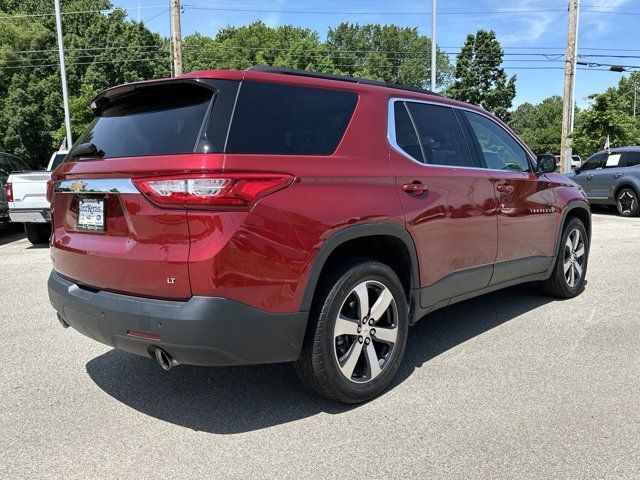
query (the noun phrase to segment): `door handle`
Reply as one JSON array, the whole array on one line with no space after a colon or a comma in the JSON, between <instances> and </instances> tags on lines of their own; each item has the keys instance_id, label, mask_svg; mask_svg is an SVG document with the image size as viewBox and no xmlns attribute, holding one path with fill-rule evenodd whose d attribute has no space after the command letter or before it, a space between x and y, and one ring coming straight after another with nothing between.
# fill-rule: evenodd
<instances>
[{"instance_id":1,"label":"door handle","mask_svg":"<svg viewBox=\"0 0 640 480\"><path fill-rule=\"evenodd\" d=\"M507 183L501 183L496 186L497 191L501 193L508 194L512 194L514 189L514 188L511 184Z\"/></svg>"},{"instance_id":2,"label":"door handle","mask_svg":"<svg viewBox=\"0 0 640 480\"><path fill-rule=\"evenodd\" d=\"M613 176L614 178L618 178L623 175L622 174L622 173L618 172L619 173L615 173Z\"/></svg>"},{"instance_id":3,"label":"door handle","mask_svg":"<svg viewBox=\"0 0 640 480\"><path fill-rule=\"evenodd\" d=\"M587 176L587 180L588 180L592 179L593 175L594 174L588 174Z\"/></svg>"},{"instance_id":4,"label":"door handle","mask_svg":"<svg viewBox=\"0 0 640 480\"><path fill-rule=\"evenodd\" d=\"M403 191L407 193L417 195L421 195L428 190L427 186L418 181L414 181L413 183L404 184L402 187Z\"/></svg>"}]
</instances>

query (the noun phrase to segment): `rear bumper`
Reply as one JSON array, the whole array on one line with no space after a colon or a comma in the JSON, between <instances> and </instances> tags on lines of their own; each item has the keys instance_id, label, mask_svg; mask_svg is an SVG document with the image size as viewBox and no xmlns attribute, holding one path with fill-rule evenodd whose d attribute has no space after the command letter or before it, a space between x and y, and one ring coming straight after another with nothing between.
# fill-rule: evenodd
<instances>
[{"instance_id":1,"label":"rear bumper","mask_svg":"<svg viewBox=\"0 0 640 480\"><path fill-rule=\"evenodd\" d=\"M9 215L12 222L23 223L46 223L50 222L50 209L46 208L46 209L9 209Z\"/></svg>"},{"instance_id":2,"label":"rear bumper","mask_svg":"<svg viewBox=\"0 0 640 480\"><path fill-rule=\"evenodd\" d=\"M297 360L303 340L307 321L307 312L280 314L268 313L229 299L214 297L193 297L185 302L149 299L101 291L88 290L62 277L53 270L49 278L48 289L51 304L65 322L81 333L95 340L122 350L148 357L155 347L161 347L182 364L217 366L284 362ZM145 339L128 335L130 330L159 336L159 340Z\"/></svg>"}]
</instances>

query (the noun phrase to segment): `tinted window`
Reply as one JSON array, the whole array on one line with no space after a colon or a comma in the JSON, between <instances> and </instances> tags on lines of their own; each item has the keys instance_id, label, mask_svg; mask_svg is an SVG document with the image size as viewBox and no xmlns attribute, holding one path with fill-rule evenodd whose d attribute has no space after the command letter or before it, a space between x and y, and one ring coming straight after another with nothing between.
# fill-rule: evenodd
<instances>
[{"instance_id":1,"label":"tinted window","mask_svg":"<svg viewBox=\"0 0 640 480\"><path fill-rule=\"evenodd\" d=\"M406 102L407 108L416 126L421 147L424 153L425 163L437 165L476 167L473 159L470 154L463 132L452 108L443 106Z\"/></svg>"},{"instance_id":2,"label":"tinted window","mask_svg":"<svg viewBox=\"0 0 640 480\"><path fill-rule=\"evenodd\" d=\"M424 162L424 159L417 135L412 122L405 105L403 102L395 102L394 107L395 131L396 144L406 153L418 161Z\"/></svg>"},{"instance_id":3,"label":"tinted window","mask_svg":"<svg viewBox=\"0 0 640 480\"><path fill-rule=\"evenodd\" d=\"M636 166L640 165L640 151L636 151L632 152L625 152L623 155L624 161L623 165L625 165L628 167Z\"/></svg>"},{"instance_id":4,"label":"tinted window","mask_svg":"<svg viewBox=\"0 0 640 480\"><path fill-rule=\"evenodd\" d=\"M30 167L19 158L14 156L8 156L9 161L12 166L13 171L30 171L31 169Z\"/></svg>"},{"instance_id":5,"label":"tinted window","mask_svg":"<svg viewBox=\"0 0 640 480\"><path fill-rule=\"evenodd\" d=\"M486 163L487 168L499 170L529 171L528 156L526 152L514 138L499 125L485 116L464 111L476 136Z\"/></svg>"},{"instance_id":6,"label":"tinted window","mask_svg":"<svg viewBox=\"0 0 640 480\"><path fill-rule=\"evenodd\" d=\"M242 82L227 143L226 153L325 155L333 153L341 139L354 110L358 96L353 92L255 82Z\"/></svg>"},{"instance_id":7,"label":"tinted window","mask_svg":"<svg viewBox=\"0 0 640 480\"><path fill-rule=\"evenodd\" d=\"M171 85L162 85L145 88L115 100L105 108L78 139L77 144L92 143L105 152L104 158L187 153L195 152L198 137L214 91L192 84L179 83Z\"/></svg>"},{"instance_id":8,"label":"tinted window","mask_svg":"<svg viewBox=\"0 0 640 480\"><path fill-rule=\"evenodd\" d=\"M66 156L66 154L64 153L57 153L54 158L51 166L51 170L53 170L63 161Z\"/></svg>"},{"instance_id":9,"label":"tinted window","mask_svg":"<svg viewBox=\"0 0 640 480\"><path fill-rule=\"evenodd\" d=\"M13 168L9 161L8 157L4 156L5 155L0 155L0 175L7 176L12 172Z\"/></svg>"},{"instance_id":10,"label":"tinted window","mask_svg":"<svg viewBox=\"0 0 640 480\"><path fill-rule=\"evenodd\" d=\"M621 167L625 164L622 163L623 159L622 158L622 153L610 153L606 158L606 160L604 164L604 168L616 168Z\"/></svg>"},{"instance_id":11,"label":"tinted window","mask_svg":"<svg viewBox=\"0 0 640 480\"><path fill-rule=\"evenodd\" d=\"M587 170L591 170L601 168L605 159L608 155L605 153L599 153L594 155L587 159L581 167L581 171Z\"/></svg>"}]
</instances>

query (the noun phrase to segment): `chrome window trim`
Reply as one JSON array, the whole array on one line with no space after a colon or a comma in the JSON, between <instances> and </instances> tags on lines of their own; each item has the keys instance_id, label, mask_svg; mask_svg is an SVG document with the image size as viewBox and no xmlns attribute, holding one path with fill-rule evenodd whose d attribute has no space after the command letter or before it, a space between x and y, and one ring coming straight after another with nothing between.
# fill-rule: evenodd
<instances>
[{"instance_id":1,"label":"chrome window trim","mask_svg":"<svg viewBox=\"0 0 640 480\"><path fill-rule=\"evenodd\" d=\"M515 137L486 113L461 106L448 104L440 102L403 97L393 97L389 99L388 106L387 137L388 142L393 149L398 153L412 161L424 167L461 169L468 170L496 171L499 172L520 173L528 175L532 174L532 171L522 171L495 169L480 167L454 166L431 164L421 162L402 150L402 149L397 143L395 133L395 102L411 102L450 108L477 114L485 117L503 130L521 146L527 155L529 162L529 166L533 171L533 154L530 150L519 138Z\"/></svg>"},{"instance_id":2,"label":"chrome window trim","mask_svg":"<svg viewBox=\"0 0 640 480\"><path fill-rule=\"evenodd\" d=\"M89 194L93 193L112 194L135 193L141 193L133 184L129 178L110 178L108 179L82 179L66 180L55 182L54 188L54 192L59 193L68 193Z\"/></svg>"}]
</instances>

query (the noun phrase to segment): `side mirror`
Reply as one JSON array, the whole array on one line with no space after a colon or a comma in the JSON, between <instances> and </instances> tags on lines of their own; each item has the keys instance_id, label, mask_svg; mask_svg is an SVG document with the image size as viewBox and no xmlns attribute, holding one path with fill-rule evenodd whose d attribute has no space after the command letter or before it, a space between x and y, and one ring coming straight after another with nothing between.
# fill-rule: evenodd
<instances>
[{"instance_id":1,"label":"side mirror","mask_svg":"<svg viewBox=\"0 0 640 480\"><path fill-rule=\"evenodd\" d=\"M581 166L576 166L573 171L574 171L575 174L579 174L581 171Z\"/></svg>"},{"instance_id":2,"label":"side mirror","mask_svg":"<svg viewBox=\"0 0 640 480\"><path fill-rule=\"evenodd\" d=\"M550 156L544 156L539 159L537 165L537 173L540 174L551 173L555 171L556 167L555 160Z\"/></svg>"}]
</instances>

